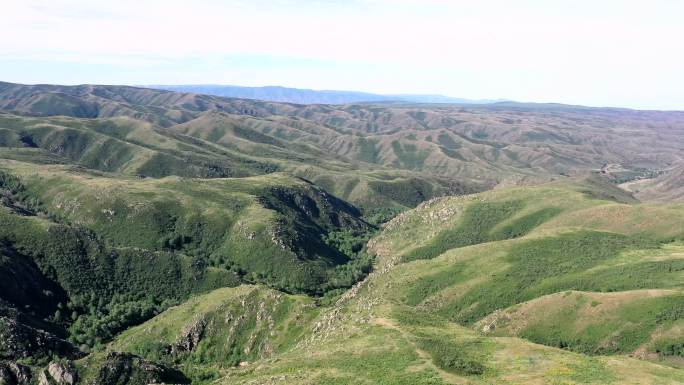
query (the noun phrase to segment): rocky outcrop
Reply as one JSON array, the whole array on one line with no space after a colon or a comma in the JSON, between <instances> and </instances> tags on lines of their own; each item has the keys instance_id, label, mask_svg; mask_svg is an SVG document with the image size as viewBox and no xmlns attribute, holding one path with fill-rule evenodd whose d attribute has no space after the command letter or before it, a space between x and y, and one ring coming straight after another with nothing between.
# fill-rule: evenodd
<instances>
[{"instance_id":1,"label":"rocky outcrop","mask_svg":"<svg viewBox=\"0 0 684 385\"><path fill-rule=\"evenodd\" d=\"M20 358L41 358L50 357L55 354L61 357L76 358L82 355L75 346L68 342L50 333L23 324L12 318L0 316L0 359L7 359L12 360Z\"/></svg>"},{"instance_id":2,"label":"rocky outcrop","mask_svg":"<svg viewBox=\"0 0 684 385\"><path fill-rule=\"evenodd\" d=\"M96 377L90 382L90 385L124 384L129 385L170 384L190 384L189 379L180 371L158 364L145 360L140 357L126 353L109 352L98 370Z\"/></svg>"},{"instance_id":3,"label":"rocky outcrop","mask_svg":"<svg viewBox=\"0 0 684 385\"><path fill-rule=\"evenodd\" d=\"M203 336L207 323L205 319L199 318L192 323L184 327L174 344L171 345L170 352L174 357L180 354L194 351Z\"/></svg>"},{"instance_id":4,"label":"rocky outcrop","mask_svg":"<svg viewBox=\"0 0 684 385\"><path fill-rule=\"evenodd\" d=\"M39 376L39 385L72 385L76 384L78 377L77 371L71 362L66 363L53 361L48 365L47 369L42 371Z\"/></svg>"}]
</instances>

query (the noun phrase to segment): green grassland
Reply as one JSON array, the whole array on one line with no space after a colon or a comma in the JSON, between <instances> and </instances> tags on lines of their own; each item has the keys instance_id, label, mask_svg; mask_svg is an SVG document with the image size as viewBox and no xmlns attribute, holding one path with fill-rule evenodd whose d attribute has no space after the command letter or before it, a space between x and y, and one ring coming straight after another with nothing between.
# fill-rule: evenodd
<instances>
[{"instance_id":1,"label":"green grassland","mask_svg":"<svg viewBox=\"0 0 684 385\"><path fill-rule=\"evenodd\" d=\"M278 171L285 171L311 180L337 196L366 209L379 205L405 209L432 197L481 191L500 184L534 184L565 175L577 175L609 165L619 165L614 174L609 174L616 182L624 180L624 175L660 175L662 170L676 177L676 164L681 161L681 116L675 113L651 111L626 111L555 105L502 104L483 106L374 105L312 106L263 102L129 87L105 86L30 86L2 83L0 96L0 143L9 157L26 159L26 149L40 149L41 156L100 170L156 177L172 175L203 177L253 176ZM678 185L665 180L646 190L664 190L659 194L643 192L643 196L668 196L676 198Z\"/></svg>"},{"instance_id":2,"label":"green grassland","mask_svg":"<svg viewBox=\"0 0 684 385\"><path fill-rule=\"evenodd\" d=\"M76 363L85 380L104 378L103 369L114 366L112 352L125 352L179 371L192 383L259 384L624 384L676 384L684 381L681 365L683 269L680 265L684 227L681 222L683 205L641 204L597 199L596 188L611 189L592 180L546 184L538 187L502 189L475 195L436 199L395 217L366 246L375 256L375 270L361 284L331 301L286 293L260 286L226 287L190 298L143 323L121 332L110 342ZM352 254L364 241L351 241L345 236L332 236L330 242ZM450 239L447 248L435 249L435 239ZM419 250L430 250L421 258L406 258ZM463 233L463 238L443 238L451 231ZM173 182L163 178L151 181L162 185ZM13 172L22 176L21 165L12 166ZM47 219L29 218L45 227ZM250 195L254 190L240 190L237 184L232 189ZM92 179L102 189L101 175ZM481 231L464 231L466 224Z\"/></svg>"},{"instance_id":3,"label":"green grassland","mask_svg":"<svg viewBox=\"0 0 684 385\"><path fill-rule=\"evenodd\" d=\"M272 357L293 347L302 337L319 311L312 298L304 296L291 296L275 291L256 286L243 286L238 288L220 289L205 295L196 297L179 306L170 309L145 324L130 329L120 335L107 349L130 352L153 360L182 368L184 373L206 379L218 379L222 372L245 362L252 362Z\"/></svg>"},{"instance_id":4,"label":"green grassland","mask_svg":"<svg viewBox=\"0 0 684 385\"><path fill-rule=\"evenodd\" d=\"M462 183L452 179L406 171L359 164L352 160L329 153L311 145L279 141L259 132L244 127L245 123L230 115L210 113L178 127L163 129L151 123L127 117L118 117L103 119L82 119L71 117L25 117L0 112L0 152L3 158L38 164L50 163L73 164L89 169L121 175L159 178L169 176L215 178L256 176L282 171L310 180L338 196L366 208L385 206L403 210L414 206L424 199L442 195L478 191L485 187L484 183Z\"/></svg>"},{"instance_id":5,"label":"green grassland","mask_svg":"<svg viewBox=\"0 0 684 385\"><path fill-rule=\"evenodd\" d=\"M2 203L0 210L0 243L3 247L0 275L11 294L3 294L3 299L29 313L32 323L48 322L46 327L85 350L97 348L121 332L196 294L244 283L261 283L288 292L320 295L350 287L370 271L372 259L363 252L363 242L375 229L362 219L359 210L306 181L282 174L234 179L185 179L178 177L155 179L130 177L60 165L48 165L37 170L33 164L7 160L0 171ZM35 281L33 286L26 287L25 280Z\"/></svg>"},{"instance_id":6,"label":"green grassland","mask_svg":"<svg viewBox=\"0 0 684 385\"><path fill-rule=\"evenodd\" d=\"M77 372L80 384L194 383L201 384L684 384L684 205L680 204L681 114L508 103L486 106L357 105L329 106L282 104L115 86L23 86L0 82L0 383L14 384L23 372L32 374L34 384L56 367ZM669 201L641 203L635 196Z\"/></svg>"},{"instance_id":7,"label":"green grassland","mask_svg":"<svg viewBox=\"0 0 684 385\"><path fill-rule=\"evenodd\" d=\"M169 310L118 337L107 349L130 351L147 358L174 364L196 383L265 384L676 384L684 381L680 365L682 333L684 271L680 265L684 228L681 205L638 204L596 199L589 189L599 188L595 182L555 183L532 188L502 189L476 195L432 200L393 219L367 246L376 254L375 271L358 287L346 293L332 305L319 305L303 297L289 296L250 286L223 289ZM207 333L206 346L176 357L162 347L178 343L199 318L231 330L228 342L246 338L273 349L242 350L238 359L225 343L216 343L220 327ZM427 248L451 230L466 234L443 249ZM244 321L233 327L233 302L246 297ZM275 333L268 336L262 330L265 318L273 321ZM476 239L463 230L466 224L482 230ZM419 250L431 250L424 258L406 258ZM289 304L286 311L272 301L276 297ZM257 316L253 322L254 308L265 309L267 316ZM509 231L516 222L526 224L520 232ZM656 214L658 221L644 221Z\"/></svg>"}]
</instances>

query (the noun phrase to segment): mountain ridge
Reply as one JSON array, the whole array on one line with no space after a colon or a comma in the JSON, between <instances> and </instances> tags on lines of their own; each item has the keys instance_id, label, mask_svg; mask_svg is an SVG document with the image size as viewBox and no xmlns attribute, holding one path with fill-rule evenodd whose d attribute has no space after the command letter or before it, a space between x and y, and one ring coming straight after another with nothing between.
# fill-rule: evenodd
<instances>
[{"instance_id":1,"label":"mountain ridge","mask_svg":"<svg viewBox=\"0 0 684 385\"><path fill-rule=\"evenodd\" d=\"M683 384L684 232L681 182L684 147L684 113L510 103L475 105L408 103L365 103L341 105L301 105L121 86L0 85L0 288L0 351L0 383L15 385L145 385L150 383L217 384L369 384L432 385L455 384ZM620 187L632 183L639 187L628 192Z\"/></svg>"},{"instance_id":2,"label":"mountain ridge","mask_svg":"<svg viewBox=\"0 0 684 385\"><path fill-rule=\"evenodd\" d=\"M180 92L188 92L227 97L241 98L279 102L285 102L301 104L342 104L386 102L437 103L464 104L486 104L498 102L505 99L492 100L488 99L477 100L439 95L417 94L380 94L357 91L325 90L304 89L279 86L261 86L257 87L226 85L203 84L195 85L141 85L142 87Z\"/></svg>"}]
</instances>

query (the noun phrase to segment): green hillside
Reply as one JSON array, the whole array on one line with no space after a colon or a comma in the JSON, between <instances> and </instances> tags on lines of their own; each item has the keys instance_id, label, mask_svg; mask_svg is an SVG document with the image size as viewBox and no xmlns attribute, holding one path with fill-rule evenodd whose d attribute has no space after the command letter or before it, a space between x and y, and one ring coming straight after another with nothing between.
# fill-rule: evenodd
<instances>
[{"instance_id":1,"label":"green hillside","mask_svg":"<svg viewBox=\"0 0 684 385\"><path fill-rule=\"evenodd\" d=\"M39 148L48 153L90 168L156 177L170 175L212 177L256 175L280 170L311 180L337 196L364 208L388 205L401 210L433 197L481 191L496 185L533 184L568 175L582 175L588 171L603 169L617 181L624 182L657 175L682 161L682 114L677 112L639 111L589 108L575 106L504 103L476 106L420 105L412 104L302 105L256 101L131 87L85 85L81 86L25 85L2 83L0 87L0 111L5 111L0 126L0 146L7 146L7 157L20 157L27 148Z\"/></svg>"},{"instance_id":2,"label":"green hillside","mask_svg":"<svg viewBox=\"0 0 684 385\"><path fill-rule=\"evenodd\" d=\"M682 205L630 204L592 198L587 189L596 183L575 182L528 188L504 189L482 194L431 201L392 220L368 246L378 256L375 272L330 307L303 306L298 297L285 297L256 288L225 289L166 312L152 320L121 335L109 348L125 350L148 357L175 363L199 383L221 378L218 383L233 384L272 383L295 384L385 383L390 384L495 383L518 384L541 383L584 384L673 384L683 382L681 355L684 266L680 266L684 228ZM174 356L166 346L183 341L198 322L215 327L228 322L229 342L247 338L268 351L245 349L236 368L225 365L231 353L217 338L217 329L212 329L196 343L193 352ZM407 258L450 231L456 232L465 225L478 226L481 236L420 259ZM250 298L242 309L246 318L233 324L235 298ZM268 321L276 332L265 338L261 326ZM512 224L526 224L524 233L506 231ZM491 220L473 223L474 209L480 217L494 215ZM251 321L254 307L264 312ZM274 298L279 298L282 305L274 306Z\"/></svg>"},{"instance_id":3,"label":"green hillside","mask_svg":"<svg viewBox=\"0 0 684 385\"><path fill-rule=\"evenodd\" d=\"M476 106L402 104L304 105L266 102L118 86L28 86L0 82L0 385L259 384L684 384L684 206L680 201L684 117L681 113L507 103Z\"/></svg>"},{"instance_id":4,"label":"green hillside","mask_svg":"<svg viewBox=\"0 0 684 385\"><path fill-rule=\"evenodd\" d=\"M0 304L0 318L22 330L25 335L5 347L7 357L26 356L44 359L67 352L97 348L128 327L140 323L195 294L246 282L266 284L284 291L316 295L349 287L369 272L371 261L356 245L375 230L360 217L359 210L303 180L279 174L243 179L182 179L178 177L144 179L84 170L70 166L48 165L37 168L33 164L7 160L0 171L0 190L3 200L0 209L0 273L3 291ZM55 348L38 348L44 339L54 340Z\"/></svg>"}]
</instances>

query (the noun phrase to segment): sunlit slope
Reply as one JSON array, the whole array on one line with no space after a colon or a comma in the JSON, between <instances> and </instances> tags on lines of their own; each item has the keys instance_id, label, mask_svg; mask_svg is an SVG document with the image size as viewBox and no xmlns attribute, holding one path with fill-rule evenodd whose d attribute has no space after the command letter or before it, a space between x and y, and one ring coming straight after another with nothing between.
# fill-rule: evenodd
<instances>
[{"instance_id":1,"label":"sunlit slope","mask_svg":"<svg viewBox=\"0 0 684 385\"><path fill-rule=\"evenodd\" d=\"M244 119L234 115L210 112L187 123L169 128L162 128L152 123L127 117L89 119L68 117L29 117L0 113L0 158L38 164L70 164L93 170L109 172L123 175L160 178L170 176L213 178L257 176L282 171L310 180L338 196L366 208L404 209L435 196L478 191L486 186L482 182L466 182L409 171L362 164L293 138L281 139L263 134L245 126Z\"/></svg>"},{"instance_id":2,"label":"sunlit slope","mask_svg":"<svg viewBox=\"0 0 684 385\"><path fill-rule=\"evenodd\" d=\"M172 308L142 325L130 329L120 335L107 349L115 351L127 351L169 365L180 365L186 374L216 378L223 372L239 365L273 357L294 347L310 329L313 320L320 310L312 298L304 296L294 296L257 286L242 286L235 288L219 289L208 294L194 298L181 305Z\"/></svg>"},{"instance_id":3,"label":"sunlit slope","mask_svg":"<svg viewBox=\"0 0 684 385\"><path fill-rule=\"evenodd\" d=\"M633 191L635 195L644 200L665 201L676 201L680 202L684 201L684 162L679 162L663 171L661 175L651 179L644 179L627 182L621 185L627 190Z\"/></svg>"},{"instance_id":4,"label":"sunlit slope","mask_svg":"<svg viewBox=\"0 0 684 385\"><path fill-rule=\"evenodd\" d=\"M679 112L643 111L558 105L503 103L484 105L363 104L351 105L304 105L277 103L130 87L89 85L76 86L0 84L0 157L30 159L29 150L41 149L37 161L56 158L93 169L157 177L172 175L208 177L245 176L284 171L312 180L340 198L371 209L379 205L402 209L437 196L480 191L498 185L529 185L568 175L580 175L590 170L603 169L617 181L626 182L656 175L682 161L684 115Z\"/></svg>"},{"instance_id":5,"label":"sunlit slope","mask_svg":"<svg viewBox=\"0 0 684 385\"><path fill-rule=\"evenodd\" d=\"M189 365L187 358L174 361L198 383L253 384L683 384L684 372L680 368L684 275L682 248L684 205L621 203L630 197L593 180L552 184L531 188L502 189L476 195L438 199L424 204L393 219L368 246L377 254L376 271L331 306L302 308L296 328L287 328L291 321L276 321L269 341L289 341L268 353L242 357L242 366L228 368L221 356L202 354L206 349L226 355L225 344L216 343L210 332L203 347L183 357L206 357ZM111 347L136 352L151 358L160 358L145 347L154 340L168 345L183 338L182 325L193 325L195 314L211 313L215 319L230 319L231 307L219 311L199 309L200 302L215 310L219 303L252 293L268 314L283 314L269 302L273 295L260 289L243 287L212 293L215 299L182 305L121 336ZM247 334L259 336L258 322L245 321ZM594 196L612 196L615 200L598 199ZM280 301L300 301L294 296ZM285 315L275 319L293 319Z\"/></svg>"},{"instance_id":6,"label":"sunlit slope","mask_svg":"<svg viewBox=\"0 0 684 385\"><path fill-rule=\"evenodd\" d=\"M36 153L35 163L42 163L39 155L52 158L52 162L75 164L91 169L133 175L160 177L171 175L191 177L217 177L254 175L275 171L276 165L222 149L194 139L168 133L151 123L126 117L95 119L81 119L70 117L51 117L47 118L25 117L10 114L0 113L0 147L3 151L2 156L11 159L33 160L28 155L28 150Z\"/></svg>"},{"instance_id":7,"label":"sunlit slope","mask_svg":"<svg viewBox=\"0 0 684 385\"><path fill-rule=\"evenodd\" d=\"M217 288L237 286L242 283L261 283L288 292L318 294L351 286L369 271L371 260L356 249L354 237L365 237L373 228L361 218L358 209L304 180L278 173L248 178L187 179L176 177L154 179L130 177L62 165L42 165L6 160L0 167L0 290L0 354L11 361L31 358L25 370L37 373L54 357L74 359L99 349L116 335L151 318L170 306ZM136 357L94 355L87 360L103 358L103 371L93 375L109 378L108 367L120 365L148 366Z\"/></svg>"},{"instance_id":8,"label":"sunlit slope","mask_svg":"<svg viewBox=\"0 0 684 385\"><path fill-rule=\"evenodd\" d=\"M557 184L525 189L503 190L471 196L433 201L396 219L385 229L376 246L386 253L396 254L402 263L393 270L393 290L387 292L396 302L466 325L474 325L485 333L522 336L533 341L589 354L621 354L647 350L647 357L677 355L682 339L681 329L684 306L684 262L681 243L684 227L682 205L628 204L591 199L582 187L568 187Z\"/></svg>"}]
</instances>

